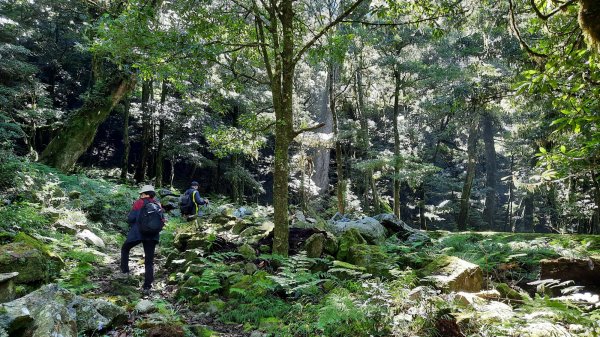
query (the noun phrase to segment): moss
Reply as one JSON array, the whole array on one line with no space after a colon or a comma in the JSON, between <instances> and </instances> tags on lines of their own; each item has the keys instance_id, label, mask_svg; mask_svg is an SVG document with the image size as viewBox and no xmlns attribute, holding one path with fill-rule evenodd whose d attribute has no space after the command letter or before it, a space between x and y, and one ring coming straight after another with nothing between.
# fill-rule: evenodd
<instances>
[{"instance_id":1,"label":"moss","mask_svg":"<svg viewBox=\"0 0 600 337\"><path fill-rule=\"evenodd\" d=\"M495 285L496 290L500 293L502 297L508 299L521 301L525 299L525 296L513 289L505 283L499 283Z\"/></svg>"},{"instance_id":2,"label":"moss","mask_svg":"<svg viewBox=\"0 0 600 337\"><path fill-rule=\"evenodd\" d=\"M389 271L392 267L391 262L394 260L384 252L382 250L380 246L361 244L350 247L348 255L348 262L349 262L360 267L364 267L368 272L377 276L389 276Z\"/></svg>"},{"instance_id":3,"label":"moss","mask_svg":"<svg viewBox=\"0 0 600 337\"><path fill-rule=\"evenodd\" d=\"M340 239L339 244L339 248L337 254L337 259L339 260L346 261L350 248L358 244L367 244L367 242L360 233L357 229L353 228L343 233Z\"/></svg>"},{"instance_id":4,"label":"moss","mask_svg":"<svg viewBox=\"0 0 600 337\"><path fill-rule=\"evenodd\" d=\"M597 0L579 0L580 8L578 17L579 23L586 38L591 47L596 49L600 47L600 2Z\"/></svg>"}]
</instances>

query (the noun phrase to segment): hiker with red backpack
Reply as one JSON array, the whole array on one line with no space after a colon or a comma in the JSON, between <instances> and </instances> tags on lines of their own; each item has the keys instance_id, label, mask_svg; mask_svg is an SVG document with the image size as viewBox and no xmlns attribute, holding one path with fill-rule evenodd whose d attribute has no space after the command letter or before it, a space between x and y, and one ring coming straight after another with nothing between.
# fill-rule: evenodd
<instances>
[{"instance_id":1,"label":"hiker with red backpack","mask_svg":"<svg viewBox=\"0 0 600 337\"><path fill-rule=\"evenodd\" d=\"M154 199L156 194L152 185L145 185L139 190L140 198L134 202L132 208L129 212L127 222L131 225L126 240L121 249L121 256L120 269L122 273L129 273L129 253L134 246L143 243L145 271L143 288L142 290L145 295L149 294L154 278L154 260L155 248L159 241L159 235L164 225L165 220L162 208L159 202Z\"/></svg>"}]
</instances>

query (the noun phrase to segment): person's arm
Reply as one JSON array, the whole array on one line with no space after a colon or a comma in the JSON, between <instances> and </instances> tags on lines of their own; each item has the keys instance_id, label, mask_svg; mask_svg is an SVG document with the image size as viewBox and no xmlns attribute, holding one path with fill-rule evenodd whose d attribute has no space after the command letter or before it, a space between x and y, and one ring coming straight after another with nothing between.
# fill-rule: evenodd
<instances>
[{"instance_id":1,"label":"person's arm","mask_svg":"<svg viewBox=\"0 0 600 337\"><path fill-rule=\"evenodd\" d=\"M140 211L144 205L144 201L141 199L137 199L134 203L128 215L127 222L131 225L135 224L139 215Z\"/></svg>"}]
</instances>

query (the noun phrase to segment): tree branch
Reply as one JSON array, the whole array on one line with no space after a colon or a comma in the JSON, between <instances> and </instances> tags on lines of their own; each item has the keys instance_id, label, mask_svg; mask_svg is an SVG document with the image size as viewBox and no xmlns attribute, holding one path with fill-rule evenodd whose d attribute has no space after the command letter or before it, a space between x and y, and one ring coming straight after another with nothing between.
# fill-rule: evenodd
<instances>
[{"instance_id":1,"label":"tree branch","mask_svg":"<svg viewBox=\"0 0 600 337\"><path fill-rule=\"evenodd\" d=\"M512 0L509 0L509 18L510 24L521 45L523 49L525 49L527 53L535 58L546 58L548 55L534 51L523 39L517 26L514 11L514 5Z\"/></svg>"},{"instance_id":2,"label":"tree branch","mask_svg":"<svg viewBox=\"0 0 600 337\"><path fill-rule=\"evenodd\" d=\"M357 8L364 0L356 0L348 9L338 16L335 20L331 22L325 27L307 43L300 49L293 59L293 64L296 64L301 58L304 53L311 47L330 29L336 25L341 22Z\"/></svg>"},{"instance_id":3,"label":"tree branch","mask_svg":"<svg viewBox=\"0 0 600 337\"><path fill-rule=\"evenodd\" d=\"M314 130L322 127L326 125L325 123L320 123L318 124L310 127L299 129L301 130L294 130L293 133L293 138L294 138L300 134L306 132Z\"/></svg>"},{"instance_id":4,"label":"tree branch","mask_svg":"<svg viewBox=\"0 0 600 337\"><path fill-rule=\"evenodd\" d=\"M535 3L535 0L530 0L531 7L532 7L536 14L539 18L545 21L560 11L564 10L564 9L573 4L578 0L570 0L566 2L549 13L545 15L541 12Z\"/></svg>"}]
</instances>

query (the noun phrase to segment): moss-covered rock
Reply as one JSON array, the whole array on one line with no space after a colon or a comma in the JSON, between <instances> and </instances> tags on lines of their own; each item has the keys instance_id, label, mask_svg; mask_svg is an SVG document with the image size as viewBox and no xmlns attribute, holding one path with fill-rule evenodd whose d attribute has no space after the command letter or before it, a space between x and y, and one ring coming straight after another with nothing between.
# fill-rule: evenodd
<instances>
[{"instance_id":1,"label":"moss-covered rock","mask_svg":"<svg viewBox=\"0 0 600 337\"><path fill-rule=\"evenodd\" d=\"M333 234L328 232L326 232L324 244L323 249L324 253L328 254L332 256L336 256L337 252L338 252L339 244L337 237Z\"/></svg>"},{"instance_id":2,"label":"moss-covered rock","mask_svg":"<svg viewBox=\"0 0 600 337\"><path fill-rule=\"evenodd\" d=\"M57 256L50 252L48 248L39 241L23 233L19 233L15 238L15 242L0 246L0 273L5 273L18 272L19 274L15 279L15 283L28 283L44 281L49 281L58 276L60 271L64 266L64 262Z\"/></svg>"},{"instance_id":3,"label":"moss-covered rock","mask_svg":"<svg viewBox=\"0 0 600 337\"><path fill-rule=\"evenodd\" d=\"M241 245L243 246L238 247L238 252L246 259L250 260L254 260L256 257L256 253L255 249L251 246L247 244Z\"/></svg>"},{"instance_id":4,"label":"moss-covered rock","mask_svg":"<svg viewBox=\"0 0 600 337\"><path fill-rule=\"evenodd\" d=\"M360 244L367 244L367 242L362 236L358 230L354 228L352 228L343 233L339 241L339 248L337 254L337 259L343 261L347 261L348 254L351 247Z\"/></svg>"},{"instance_id":5,"label":"moss-covered rock","mask_svg":"<svg viewBox=\"0 0 600 337\"><path fill-rule=\"evenodd\" d=\"M483 287L483 274L481 268L477 265L468 262L457 257L442 255L429 264L424 268L419 271L419 274L438 288L447 291L452 291L479 292Z\"/></svg>"},{"instance_id":6,"label":"moss-covered rock","mask_svg":"<svg viewBox=\"0 0 600 337\"><path fill-rule=\"evenodd\" d=\"M495 289L499 292L501 297L506 299L513 300L521 301L525 300L528 296L527 294L523 294L513 289L508 285L505 283L497 283L499 284L495 284Z\"/></svg>"},{"instance_id":7,"label":"moss-covered rock","mask_svg":"<svg viewBox=\"0 0 600 337\"><path fill-rule=\"evenodd\" d=\"M320 257L323 252L324 248L325 239L325 235L321 233L316 233L308 238L305 244L305 248L308 257L312 258L316 258Z\"/></svg>"}]
</instances>

